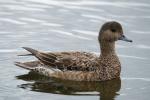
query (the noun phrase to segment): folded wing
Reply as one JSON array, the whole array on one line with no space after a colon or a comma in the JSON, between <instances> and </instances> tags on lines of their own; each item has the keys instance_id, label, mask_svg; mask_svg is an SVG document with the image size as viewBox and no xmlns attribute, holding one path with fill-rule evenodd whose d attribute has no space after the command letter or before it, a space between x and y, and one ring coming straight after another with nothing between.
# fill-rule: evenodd
<instances>
[{"instance_id":1,"label":"folded wing","mask_svg":"<svg viewBox=\"0 0 150 100\"><path fill-rule=\"evenodd\" d=\"M25 49L31 53L31 54L37 58L38 58L39 62L40 62L44 65L52 68L56 68L63 71L66 70L71 71L75 70L73 71L90 71L94 70L95 67L92 66L95 66L96 62L96 57L97 59L96 55L92 54L93 53L79 52L59 52L51 53L53 52L47 53L42 52L32 49L33 48L23 47Z\"/></svg>"}]
</instances>

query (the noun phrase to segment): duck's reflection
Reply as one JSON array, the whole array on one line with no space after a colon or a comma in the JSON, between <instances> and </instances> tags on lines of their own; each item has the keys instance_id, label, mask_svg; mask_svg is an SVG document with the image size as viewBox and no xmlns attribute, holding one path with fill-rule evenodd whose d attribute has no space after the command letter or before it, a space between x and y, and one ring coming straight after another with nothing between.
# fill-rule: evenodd
<instances>
[{"instance_id":1,"label":"duck's reflection","mask_svg":"<svg viewBox=\"0 0 150 100\"><path fill-rule=\"evenodd\" d=\"M22 84L17 87L24 88L29 88L33 91L42 92L58 94L71 95L100 95L100 100L114 100L116 96L118 91L120 90L121 84L121 80L119 79L115 79L110 81L100 82L85 82L67 81L55 79L50 78L42 76L32 72L29 73L24 75L17 76L18 79L21 79L27 81L32 81L32 84L31 82L26 84Z\"/></svg>"}]
</instances>

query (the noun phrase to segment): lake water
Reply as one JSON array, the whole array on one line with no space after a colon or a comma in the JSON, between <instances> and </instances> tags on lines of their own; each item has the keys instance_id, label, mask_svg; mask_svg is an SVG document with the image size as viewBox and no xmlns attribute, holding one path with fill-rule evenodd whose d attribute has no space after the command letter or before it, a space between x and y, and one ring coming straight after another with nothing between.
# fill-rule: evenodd
<instances>
[{"instance_id":1,"label":"lake water","mask_svg":"<svg viewBox=\"0 0 150 100\"><path fill-rule=\"evenodd\" d=\"M75 99L82 100L84 99L89 100L149 100L150 96L150 27L150 0L144 0L98 0L0 0L0 70L0 100L77 100ZM93 52L99 53L99 49L97 39L98 32L100 28L103 23L110 20L119 21L123 26L125 35L134 41L132 43L128 43L120 41L117 42L117 52L121 61L122 65L121 79L104 82L82 82L62 81L45 77L31 73L14 65L14 61L27 61L35 59L30 57L17 57L18 54L21 54L27 52L20 47L27 46L32 47L40 50L47 51L66 51L73 50Z\"/></svg>"}]
</instances>

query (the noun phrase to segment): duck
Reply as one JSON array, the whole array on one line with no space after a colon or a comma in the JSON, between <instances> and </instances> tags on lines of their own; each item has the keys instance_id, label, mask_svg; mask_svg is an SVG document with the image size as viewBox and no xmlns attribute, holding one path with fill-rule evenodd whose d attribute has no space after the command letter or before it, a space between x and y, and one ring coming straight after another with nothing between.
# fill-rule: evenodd
<instances>
[{"instance_id":1,"label":"duck","mask_svg":"<svg viewBox=\"0 0 150 100\"><path fill-rule=\"evenodd\" d=\"M31 55L37 58L39 60L34 61L22 62L15 62L15 65L31 71L51 78L55 78L63 80L80 81L105 81L120 78L121 68L121 64L119 59L116 53L115 46L115 42L119 40L122 40L128 42L132 42L132 40L128 39L124 34L122 26L119 22L115 21L108 21L103 24L100 29L98 37L98 41L100 45L100 55L97 55L93 53L89 52L72 51L60 52L45 52L33 49L34 48L26 47L22 47L29 52L30 52L30 54L26 54L21 56L26 56Z\"/></svg>"}]
</instances>

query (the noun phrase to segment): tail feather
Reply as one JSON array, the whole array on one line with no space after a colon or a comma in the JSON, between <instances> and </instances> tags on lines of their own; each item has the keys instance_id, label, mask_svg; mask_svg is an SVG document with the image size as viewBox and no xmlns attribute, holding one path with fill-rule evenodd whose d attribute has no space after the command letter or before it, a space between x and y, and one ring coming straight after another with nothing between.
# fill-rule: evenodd
<instances>
[{"instance_id":1,"label":"tail feather","mask_svg":"<svg viewBox=\"0 0 150 100\"><path fill-rule=\"evenodd\" d=\"M15 62L15 65L28 70L35 72L39 74L44 75L50 77L56 76L52 74L55 74L53 73L61 72L61 70L53 68L49 68L40 64L41 63L37 61L34 61L30 62L23 63L19 62Z\"/></svg>"},{"instance_id":2,"label":"tail feather","mask_svg":"<svg viewBox=\"0 0 150 100\"><path fill-rule=\"evenodd\" d=\"M33 54L18 54L20 55L16 55L19 56L33 56Z\"/></svg>"},{"instance_id":3,"label":"tail feather","mask_svg":"<svg viewBox=\"0 0 150 100\"><path fill-rule=\"evenodd\" d=\"M50 53L46 53L40 52L34 49L27 47L23 47L23 48L31 53L31 55L35 56L40 62L46 65L51 66L56 66L55 63L57 59L57 56L54 54Z\"/></svg>"},{"instance_id":4,"label":"tail feather","mask_svg":"<svg viewBox=\"0 0 150 100\"><path fill-rule=\"evenodd\" d=\"M39 52L37 50L27 47L21 47L23 48L31 53L31 54L35 55Z\"/></svg>"},{"instance_id":5,"label":"tail feather","mask_svg":"<svg viewBox=\"0 0 150 100\"><path fill-rule=\"evenodd\" d=\"M27 66L26 64L19 62L15 62L15 65L28 70L33 70L35 68L33 67Z\"/></svg>"}]
</instances>

